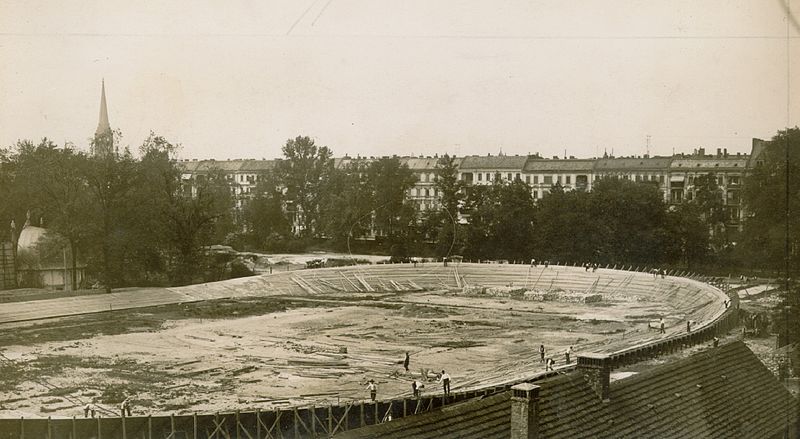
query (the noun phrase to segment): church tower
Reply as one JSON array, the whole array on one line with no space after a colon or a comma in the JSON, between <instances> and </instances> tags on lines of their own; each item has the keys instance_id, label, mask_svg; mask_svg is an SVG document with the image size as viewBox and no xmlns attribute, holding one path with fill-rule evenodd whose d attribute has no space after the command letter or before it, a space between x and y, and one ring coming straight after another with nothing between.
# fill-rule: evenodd
<instances>
[{"instance_id":1,"label":"church tower","mask_svg":"<svg viewBox=\"0 0 800 439\"><path fill-rule=\"evenodd\" d=\"M114 153L113 134L109 123L104 82L104 79L101 87L101 97L99 119L98 126L94 138L92 148L94 156L105 156Z\"/></svg>"}]
</instances>

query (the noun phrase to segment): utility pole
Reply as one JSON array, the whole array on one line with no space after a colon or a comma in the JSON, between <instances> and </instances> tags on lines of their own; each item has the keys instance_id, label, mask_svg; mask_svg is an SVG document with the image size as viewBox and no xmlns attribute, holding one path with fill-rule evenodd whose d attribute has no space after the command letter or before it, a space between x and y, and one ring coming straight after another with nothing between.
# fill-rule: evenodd
<instances>
[{"instance_id":1,"label":"utility pole","mask_svg":"<svg viewBox=\"0 0 800 439\"><path fill-rule=\"evenodd\" d=\"M646 156L649 157L650 155L650 149L651 135L647 134L646 137Z\"/></svg>"}]
</instances>

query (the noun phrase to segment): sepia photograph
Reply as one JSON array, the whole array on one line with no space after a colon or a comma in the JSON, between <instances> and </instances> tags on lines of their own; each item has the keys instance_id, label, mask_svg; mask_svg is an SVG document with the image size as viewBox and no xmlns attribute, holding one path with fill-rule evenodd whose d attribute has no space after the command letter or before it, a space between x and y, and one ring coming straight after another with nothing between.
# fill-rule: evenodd
<instances>
[{"instance_id":1,"label":"sepia photograph","mask_svg":"<svg viewBox=\"0 0 800 439\"><path fill-rule=\"evenodd\" d=\"M401 0L141 0L0 0L0 439L480 439L671 438L800 439L800 82L800 0L580 0Z\"/></svg>"}]
</instances>

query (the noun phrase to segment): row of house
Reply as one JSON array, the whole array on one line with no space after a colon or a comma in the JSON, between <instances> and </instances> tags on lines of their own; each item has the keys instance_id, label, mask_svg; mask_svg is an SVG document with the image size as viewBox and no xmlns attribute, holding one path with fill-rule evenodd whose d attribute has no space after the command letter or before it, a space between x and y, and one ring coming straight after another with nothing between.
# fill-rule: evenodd
<instances>
[{"instance_id":1,"label":"row of house","mask_svg":"<svg viewBox=\"0 0 800 439\"><path fill-rule=\"evenodd\" d=\"M668 157L640 157L564 158L554 157L548 160L539 156L501 155L455 157L459 180L468 185L490 185L497 181L521 180L530 185L533 199L541 199L557 184L568 190L591 190L595 181L603 177L612 176L655 185L660 189L666 203L677 204L694 199L695 193L695 178L712 173L716 178L729 214L729 225L740 226L743 215L740 198L741 185L748 169L756 166L765 142L760 139L753 139L751 154L729 154L723 149L717 149L716 154L708 154L702 147L689 154L679 154ZM216 170L223 172L231 183L238 209L250 198L260 178L274 171L280 160L186 160L179 162L183 170L182 178L189 188L192 181L203 178L209 171ZM436 156L399 157L400 162L408 167L418 179L408 193L409 200L421 211L439 209L441 198L435 184L437 163L440 157ZM368 163L376 157L346 157L334 158L334 166L343 169L355 163Z\"/></svg>"}]
</instances>

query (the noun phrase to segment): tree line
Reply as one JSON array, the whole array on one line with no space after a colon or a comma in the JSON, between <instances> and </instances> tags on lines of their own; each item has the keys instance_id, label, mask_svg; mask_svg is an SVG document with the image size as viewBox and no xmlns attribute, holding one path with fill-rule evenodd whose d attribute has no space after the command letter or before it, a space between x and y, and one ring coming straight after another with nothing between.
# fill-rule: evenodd
<instances>
[{"instance_id":1,"label":"tree line","mask_svg":"<svg viewBox=\"0 0 800 439\"><path fill-rule=\"evenodd\" d=\"M352 161L346 166L334 166L332 150L305 136L289 139L283 147L283 157L272 172L259 176L257 185L240 210L234 209L236 199L230 189L237 184L217 168L186 181L181 178L182 170L175 157L179 147L152 133L133 154L127 147L119 153L88 155L70 146L58 146L46 139L38 143L22 141L0 152L0 218L6 225L13 219L20 229L29 210L60 238L74 261L84 261L91 276L107 287L154 284L178 285L209 279L211 267L204 249L211 244L227 244L241 250L274 251L301 251L316 248L379 252L400 260L412 256L462 256L467 259L548 260L554 261L678 266L692 269L739 268L785 268L797 272L800 229L797 213L799 145L798 128L780 131L766 146L761 162L744 180L742 199L748 214L741 235L726 226L726 207L715 175L709 174L695 179L696 196L690 201L670 207L655 184L612 178L596 179L591 191L566 190L556 183L542 200L533 200L531 188L524 182L495 180L492 185L466 186L459 179L455 158L444 155L436 165L434 186L439 196L438 205L422 211L408 194L416 182L415 174L396 157Z\"/></svg>"}]
</instances>

